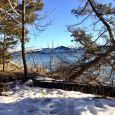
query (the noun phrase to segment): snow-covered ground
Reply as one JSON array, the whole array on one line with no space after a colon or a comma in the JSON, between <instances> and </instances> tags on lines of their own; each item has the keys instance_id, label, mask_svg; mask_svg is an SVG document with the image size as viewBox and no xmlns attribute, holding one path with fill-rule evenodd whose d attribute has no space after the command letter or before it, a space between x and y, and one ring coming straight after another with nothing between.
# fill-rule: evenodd
<instances>
[{"instance_id":1,"label":"snow-covered ground","mask_svg":"<svg viewBox=\"0 0 115 115\"><path fill-rule=\"evenodd\" d=\"M95 96L90 94L85 94L80 92L70 91L66 91L58 89L54 89L38 88L40 87L34 88L31 87L31 88L23 86L18 86L14 88L13 91L8 92L8 93L12 93L8 96L0 96L0 115L115 115L115 99L111 99L95 98Z\"/></svg>"}]
</instances>

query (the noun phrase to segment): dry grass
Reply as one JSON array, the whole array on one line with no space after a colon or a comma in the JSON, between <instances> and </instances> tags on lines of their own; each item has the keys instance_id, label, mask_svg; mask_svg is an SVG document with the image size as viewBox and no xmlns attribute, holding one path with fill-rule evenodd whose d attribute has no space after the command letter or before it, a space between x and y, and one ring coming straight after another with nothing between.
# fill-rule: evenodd
<instances>
[{"instance_id":1,"label":"dry grass","mask_svg":"<svg viewBox=\"0 0 115 115\"><path fill-rule=\"evenodd\" d=\"M17 71L22 71L22 67L19 65L15 63L11 62L6 64L5 65L5 71L10 72L10 71L14 71L19 72ZM1 63L0 65L0 71L4 70L3 69L3 65Z\"/></svg>"},{"instance_id":2,"label":"dry grass","mask_svg":"<svg viewBox=\"0 0 115 115\"><path fill-rule=\"evenodd\" d=\"M41 75L47 75L48 71L47 68L44 67L40 65L33 67L28 67L28 70L32 72L39 73Z\"/></svg>"},{"instance_id":3,"label":"dry grass","mask_svg":"<svg viewBox=\"0 0 115 115\"><path fill-rule=\"evenodd\" d=\"M2 71L2 65L0 65L0 82L6 82L19 80L23 80L24 78L24 74L23 67L22 67L19 65L15 63L9 63L5 65L5 71ZM32 78L32 79L37 76L40 75L46 75L48 71L47 70L47 69L41 66L38 66L34 67L28 67L28 78Z\"/></svg>"},{"instance_id":4,"label":"dry grass","mask_svg":"<svg viewBox=\"0 0 115 115\"><path fill-rule=\"evenodd\" d=\"M0 72L0 82L13 82L19 80L23 80L24 78L24 72L20 71L21 72ZM34 72L28 72L28 79L32 79L39 75L39 73L34 73L36 72L32 73Z\"/></svg>"}]
</instances>

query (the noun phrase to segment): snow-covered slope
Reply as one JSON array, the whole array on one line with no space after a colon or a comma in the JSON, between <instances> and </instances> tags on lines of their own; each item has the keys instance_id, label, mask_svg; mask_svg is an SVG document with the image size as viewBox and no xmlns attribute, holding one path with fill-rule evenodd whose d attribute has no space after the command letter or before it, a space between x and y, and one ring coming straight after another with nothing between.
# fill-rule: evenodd
<instances>
[{"instance_id":1,"label":"snow-covered slope","mask_svg":"<svg viewBox=\"0 0 115 115\"><path fill-rule=\"evenodd\" d=\"M56 89L58 90L54 89L36 88L31 88L23 86L18 86L11 92L13 93L9 96L0 96L0 115L115 115L115 99L109 99L95 98L95 96L94 95L86 94L80 93L82 92L67 91Z\"/></svg>"}]
</instances>

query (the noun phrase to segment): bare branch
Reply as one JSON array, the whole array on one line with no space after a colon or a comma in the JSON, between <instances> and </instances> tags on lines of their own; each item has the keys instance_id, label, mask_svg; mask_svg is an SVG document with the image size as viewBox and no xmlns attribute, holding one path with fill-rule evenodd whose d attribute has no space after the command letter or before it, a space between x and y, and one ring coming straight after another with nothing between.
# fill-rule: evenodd
<instances>
[{"instance_id":1,"label":"bare branch","mask_svg":"<svg viewBox=\"0 0 115 115\"><path fill-rule=\"evenodd\" d=\"M93 4L91 0L88 0L88 1L90 4L92 8L96 15L100 20L106 27L109 33L110 38L112 43L114 44L112 45L115 45L115 41L114 38L111 27L110 26L104 19L101 14L98 13Z\"/></svg>"}]
</instances>

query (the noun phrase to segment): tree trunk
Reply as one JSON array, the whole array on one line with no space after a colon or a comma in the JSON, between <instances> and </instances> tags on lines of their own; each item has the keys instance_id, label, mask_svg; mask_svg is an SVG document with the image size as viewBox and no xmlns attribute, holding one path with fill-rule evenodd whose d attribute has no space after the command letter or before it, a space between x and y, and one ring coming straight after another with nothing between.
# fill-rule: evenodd
<instances>
[{"instance_id":1,"label":"tree trunk","mask_svg":"<svg viewBox=\"0 0 115 115\"><path fill-rule=\"evenodd\" d=\"M4 52L5 54L4 49L4 44L3 47L3 64L2 62L3 66L3 71L5 71L5 56Z\"/></svg>"},{"instance_id":2,"label":"tree trunk","mask_svg":"<svg viewBox=\"0 0 115 115\"><path fill-rule=\"evenodd\" d=\"M2 53L3 57L3 63L2 61L3 67L3 71L5 71L5 35L4 35L3 48L3 55Z\"/></svg>"},{"instance_id":3,"label":"tree trunk","mask_svg":"<svg viewBox=\"0 0 115 115\"><path fill-rule=\"evenodd\" d=\"M28 76L27 63L26 64L25 50L25 0L22 0L22 38L21 43L22 57L24 70L24 76L25 78L23 79L27 80Z\"/></svg>"}]
</instances>

